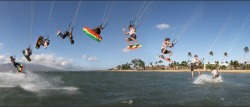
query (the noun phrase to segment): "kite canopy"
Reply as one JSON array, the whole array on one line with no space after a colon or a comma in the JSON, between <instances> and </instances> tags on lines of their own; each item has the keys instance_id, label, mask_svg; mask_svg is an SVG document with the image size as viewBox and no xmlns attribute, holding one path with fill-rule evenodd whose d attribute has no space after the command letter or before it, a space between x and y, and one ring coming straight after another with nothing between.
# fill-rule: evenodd
<instances>
[{"instance_id":1,"label":"kite canopy","mask_svg":"<svg viewBox=\"0 0 250 107\"><path fill-rule=\"evenodd\" d=\"M92 30L90 28L84 27L83 30L86 35L95 40L99 42L103 41L102 40L102 37Z\"/></svg>"}]
</instances>

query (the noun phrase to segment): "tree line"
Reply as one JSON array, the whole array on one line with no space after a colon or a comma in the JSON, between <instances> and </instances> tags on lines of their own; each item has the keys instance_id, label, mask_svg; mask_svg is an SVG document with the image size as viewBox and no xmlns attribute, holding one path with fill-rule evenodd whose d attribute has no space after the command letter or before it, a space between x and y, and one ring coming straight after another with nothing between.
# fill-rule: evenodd
<instances>
[{"instance_id":1,"label":"tree line","mask_svg":"<svg viewBox=\"0 0 250 107\"><path fill-rule=\"evenodd\" d=\"M191 61L191 60L177 62L175 61L171 63L168 64L168 66L166 66L162 64L164 62L161 60L157 61L153 61L149 63L150 64L146 66L144 61L140 59L134 59L130 61L132 62L128 62L124 64L118 65L116 68L119 70L133 70L131 69L140 70L146 70L144 69L153 70L158 70L173 69L171 70L180 69L190 69ZM223 59L220 63L220 61L215 61L214 64L211 64L210 59L213 55L214 57L214 52L212 51L209 52L209 60L207 64L205 64L206 65L206 69L216 69L214 68L225 70L242 69L242 70L249 69L250 69L250 65L246 62L246 55L249 51L249 49L249 48L247 47L243 48L244 52L244 57L245 61L242 63L236 60L232 60L229 62L224 60L229 56L227 52L224 52L223 55ZM204 63L203 61L201 64L200 62L199 68L202 69L204 68ZM190 52L189 51L187 55L189 60L190 57L192 57L192 53Z\"/></svg>"}]
</instances>

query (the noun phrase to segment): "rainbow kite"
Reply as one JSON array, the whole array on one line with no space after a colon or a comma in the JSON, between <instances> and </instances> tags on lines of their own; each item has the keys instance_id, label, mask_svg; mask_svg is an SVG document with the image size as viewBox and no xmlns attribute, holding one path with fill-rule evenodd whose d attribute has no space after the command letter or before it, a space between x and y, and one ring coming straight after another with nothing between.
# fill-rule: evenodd
<instances>
[{"instance_id":1,"label":"rainbow kite","mask_svg":"<svg viewBox=\"0 0 250 107\"><path fill-rule=\"evenodd\" d=\"M83 27L83 30L86 35L95 40L99 42L103 41L102 40L102 37L95 32L89 28L85 27Z\"/></svg>"}]
</instances>

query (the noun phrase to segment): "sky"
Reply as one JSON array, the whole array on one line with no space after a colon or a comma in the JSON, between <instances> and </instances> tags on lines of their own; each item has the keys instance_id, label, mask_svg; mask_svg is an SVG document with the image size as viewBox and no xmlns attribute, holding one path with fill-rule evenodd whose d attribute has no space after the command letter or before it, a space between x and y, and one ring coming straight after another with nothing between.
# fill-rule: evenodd
<instances>
[{"instance_id":1,"label":"sky","mask_svg":"<svg viewBox=\"0 0 250 107\"><path fill-rule=\"evenodd\" d=\"M160 58L156 55L161 53L161 47L162 43L166 37L170 37L171 40L178 39L178 43L171 49L173 52L171 59L175 61L191 60L191 57L188 57L188 51L193 55L197 54L201 58L205 58L205 62L238 60L242 63L245 59L250 62L249 52L244 60L244 53L243 48L250 45L250 31L250 2L246 1L150 1L73 1L8 1L10 2L2 1L0 3L0 63L9 63L9 56L14 54L19 62L45 65L52 67L64 68L73 67L85 70L108 69L129 62L133 59L142 59L148 66L150 62L160 61ZM135 16L141 17L138 21L139 27L137 30L137 41L144 46L136 50L130 51L125 49L128 45L125 40L128 35L124 35L122 31L123 26L128 31L129 22L135 18ZM102 31L101 35L103 39L102 42L97 42L84 34L82 28L85 27L93 28L99 25L107 18L108 23L107 27ZM76 44L71 45L68 38L62 39L56 36L58 30L63 32L68 29L69 23L75 20L73 36ZM48 48L35 49L35 44L39 35L48 36L51 42ZM21 51L31 45L34 54L31 56L32 62L27 62ZM209 51L214 51L214 56L209 57ZM229 56L224 59L223 52L227 52ZM163 65L168 65L170 62L164 61Z\"/></svg>"}]
</instances>

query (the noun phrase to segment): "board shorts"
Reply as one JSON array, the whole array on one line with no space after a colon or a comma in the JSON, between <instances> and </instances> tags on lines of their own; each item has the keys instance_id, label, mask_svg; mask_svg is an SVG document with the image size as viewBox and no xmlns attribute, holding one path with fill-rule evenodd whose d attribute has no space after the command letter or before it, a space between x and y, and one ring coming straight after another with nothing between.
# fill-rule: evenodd
<instances>
[{"instance_id":1,"label":"board shorts","mask_svg":"<svg viewBox=\"0 0 250 107\"><path fill-rule=\"evenodd\" d=\"M131 38L127 38L129 42L130 41L133 41L132 38L135 39L136 39L136 34L133 34L129 37Z\"/></svg>"},{"instance_id":2,"label":"board shorts","mask_svg":"<svg viewBox=\"0 0 250 107\"><path fill-rule=\"evenodd\" d=\"M219 73L218 72L215 76L215 78L219 77Z\"/></svg>"},{"instance_id":3,"label":"board shorts","mask_svg":"<svg viewBox=\"0 0 250 107\"><path fill-rule=\"evenodd\" d=\"M163 53L166 54L167 54L171 52L172 51L167 50ZM161 53L162 53L164 49L161 49Z\"/></svg>"},{"instance_id":4,"label":"board shorts","mask_svg":"<svg viewBox=\"0 0 250 107\"><path fill-rule=\"evenodd\" d=\"M101 31L101 29L98 27L99 28L91 29L99 35L100 35Z\"/></svg>"},{"instance_id":5,"label":"board shorts","mask_svg":"<svg viewBox=\"0 0 250 107\"><path fill-rule=\"evenodd\" d=\"M14 62L13 64L17 69L18 65L20 68L20 64L16 62Z\"/></svg>"},{"instance_id":6,"label":"board shorts","mask_svg":"<svg viewBox=\"0 0 250 107\"><path fill-rule=\"evenodd\" d=\"M198 67L195 63L191 63L191 71L193 71L193 70L198 68Z\"/></svg>"}]
</instances>

